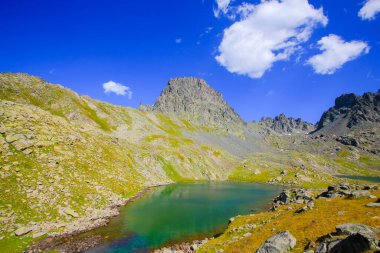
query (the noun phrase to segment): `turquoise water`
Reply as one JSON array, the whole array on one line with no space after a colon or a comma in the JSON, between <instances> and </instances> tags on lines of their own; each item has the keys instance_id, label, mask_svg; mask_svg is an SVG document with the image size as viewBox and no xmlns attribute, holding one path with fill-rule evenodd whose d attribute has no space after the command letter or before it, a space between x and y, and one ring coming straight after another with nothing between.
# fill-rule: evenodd
<instances>
[{"instance_id":1,"label":"turquoise water","mask_svg":"<svg viewBox=\"0 0 380 253\"><path fill-rule=\"evenodd\" d=\"M260 184L230 183L223 182L219 183L185 184L179 184L156 188L146 194L142 197L122 208L121 214L112 220L108 226L94 230L89 234L102 236L104 243L88 252L115 252L143 252L164 246L168 244L187 240L200 239L220 233L226 228L229 218L241 214L247 214L265 209L274 197L281 191L281 187Z\"/></svg>"},{"instance_id":2,"label":"turquoise water","mask_svg":"<svg viewBox=\"0 0 380 253\"><path fill-rule=\"evenodd\" d=\"M378 177L361 176L347 175L338 175L335 177L344 178L356 180L367 181L371 182L380 183L380 176Z\"/></svg>"}]
</instances>

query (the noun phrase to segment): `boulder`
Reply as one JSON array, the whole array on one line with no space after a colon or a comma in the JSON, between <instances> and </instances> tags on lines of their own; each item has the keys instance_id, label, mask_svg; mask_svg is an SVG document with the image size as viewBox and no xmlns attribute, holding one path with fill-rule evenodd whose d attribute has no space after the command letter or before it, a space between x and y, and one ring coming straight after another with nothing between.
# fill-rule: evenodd
<instances>
[{"instance_id":1,"label":"boulder","mask_svg":"<svg viewBox=\"0 0 380 253\"><path fill-rule=\"evenodd\" d=\"M280 195L275 198L273 202L276 204L280 204L282 205L296 203L308 203L308 202L313 200L313 199L310 192L304 189L300 188L295 188L293 189L287 189L280 193Z\"/></svg>"},{"instance_id":2,"label":"boulder","mask_svg":"<svg viewBox=\"0 0 380 253\"><path fill-rule=\"evenodd\" d=\"M335 253L355 253L368 252L373 246L372 242L367 238L364 236L360 234L353 234L335 244L328 252Z\"/></svg>"},{"instance_id":3,"label":"boulder","mask_svg":"<svg viewBox=\"0 0 380 253\"><path fill-rule=\"evenodd\" d=\"M281 253L289 251L296 245L296 238L288 231L283 231L271 237L264 242L256 252L257 253Z\"/></svg>"},{"instance_id":4,"label":"boulder","mask_svg":"<svg viewBox=\"0 0 380 253\"><path fill-rule=\"evenodd\" d=\"M27 234L33 230L29 227L21 227L19 228L14 232L16 236L21 236Z\"/></svg>"},{"instance_id":5,"label":"boulder","mask_svg":"<svg viewBox=\"0 0 380 253\"><path fill-rule=\"evenodd\" d=\"M368 207L380 207L380 203L376 202L372 203L369 203L365 205Z\"/></svg>"},{"instance_id":6,"label":"boulder","mask_svg":"<svg viewBox=\"0 0 380 253\"><path fill-rule=\"evenodd\" d=\"M363 224L355 223L345 223L347 224L343 224L336 227L336 230L339 235L353 235L359 233L367 238L371 240L376 240L377 236L377 232L378 234L380 231L379 229L373 228L369 226Z\"/></svg>"},{"instance_id":7,"label":"boulder","mask_svg":"<svg viewBox=\"0 0 380 253\"><path fill-rule=\"evenodd\" d=\"M17 150L22 151L27 149L33 146L33 142L29 140L21 139L22 140L18 140L13 143L14 146Z\"/></svg>"},{"instance_id":8,"label":"boulder","mask_svg":"<svg viewBox=\"0 0 380 253\"><path fill-rule=\"evenodd\" d=\"M16 134L14 135L7 135L5 139L7 141L5 142L12 143L16 141L24 138L24 135L20 134Z\"/></svg>"},{"instance_id":9,"label":"boulder","mask_svg":"<svg viewBox=\"0 0 380 253\"><path fill-rule=\"evenodd\" d=\"M359 146L359 142L354 137L350 136L339 136L336 140L344 145L355 146L355 147Z\"/></svg>"},{"instance_id":10,"label":"boulder","mask_svg":"<svg viewBox=\"0 0 380 253\"><path fill-rule=\"evenodd\" d=\"M367 190L355 190L351 192L350 197L353 198L369 197L371 195L369 191Z\"/></svg>"},{"instance_id":11,"label":"boulder","mask_svg":"<svg viewBox=\"0 0 380 253\"><path fill-rule=\"evenodd\" d=\"M33 233L32 238L38 238L42 236L46 235L46 232L39 232L34 234Z\"/></svg>"},{"instance_id":12,"label":"boulder","mask_svg":"<svg viewBox=\"0 0 380 253\"><path fill-rule=\"evenodd\" d=\"M69 208L65 208L64 210L63 208L63 212L68 215L72 216L72 217L76 218L80 217L78 216L80 215L73 210Z\"/></svg>"},{"instance_id":13,"label":"boulder","mask_svg":"<svg viewBox=\"0 0 380 253\"><path fill-rule=\"evenodd\" d=\"M324 192L320 194L317 198L325 198L346 197L357 198L364 197L370 197L371 193L367 190L369 186L360 185L356 185L352 184L352 185L343 182L339 184L331 186L328 187L327 191Z\"/></svg>"}]
</instances>

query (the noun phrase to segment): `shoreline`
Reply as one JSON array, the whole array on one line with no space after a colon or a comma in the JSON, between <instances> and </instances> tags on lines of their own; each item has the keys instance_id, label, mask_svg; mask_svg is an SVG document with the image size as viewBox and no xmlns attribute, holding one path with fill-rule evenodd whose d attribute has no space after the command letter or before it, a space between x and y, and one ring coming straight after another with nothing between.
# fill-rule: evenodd
<instances>
[{"instance_id":1,"label":"shoreline","mask_svg":"<svg viewBox=\"0 0 380 253\"><path fill-rule=\"evenodd\" d=\"M102 209L108 211L107 214L94 218L90 216L85 216L71 223L70 224L77 228L61 233L53 234L41 240L34 243L25 250L25 252L36 252L50 250L63 250L66 252L81 252L93 248L102 243L102 238L99 236L95 236L85 237L80 240L75 240L74 237L108 225L112 218L117 217L120 213L119 208L123 207L132 202L138 199L152 189L173 184L172 182L167 184L162 184L150 186L144 188L131 197L120 202L110 204L109 206ZM81 224L83 222L82 226L76 227L75 225Z\"/></svg>"},{"instance_id":2,"label":"shoreline","mask_svg":"<svg viewBox=\"0 0 380 253\"><path fill-rule=\"evenodd\" d=\"M67 252L80 252L88 250L95 247L104 242L100 235L89 235L88 237L84 236L83 238L76 238L76 237L101 227L107 226L113 217L120 215L120 207L123 207L132 202L133 202L141 197L149 191L155 188L170 185L175 183L170 183L166 184L162 184L145 187L133 196L120 202L113 203L104 209L112 211L105 215L95 218L95 219L88 216L85 216L73 222L74 224L80 222L80 219L85 219L91 223L86 222L77 228L58 234L53 234L41 240L36 242L27 248L26 251L37 252L40 250L46 251L47 250L55 250ZM199 244L205 240L207 241L211 236L203 235L205 236L197 240L192 239L188 241L176 242L162 247L178 247L183 250L190 249L191 246ZM227 180L223 181L225 182L255 184L259 184L282 187L282 190L289 188L283 185L271 184L256 182L241 182ZM263 205L263 209L258 212L258 214L264 212L270 208L273 202L269 202ZM161 248L155 249L151 252L160 252ZM222 181L209 181L206 183L220 182L224 182ZM308 189L311 190L321 190L319 189ZM211 235L213 238L215 235Z\"/></svg>"}]
</instances>

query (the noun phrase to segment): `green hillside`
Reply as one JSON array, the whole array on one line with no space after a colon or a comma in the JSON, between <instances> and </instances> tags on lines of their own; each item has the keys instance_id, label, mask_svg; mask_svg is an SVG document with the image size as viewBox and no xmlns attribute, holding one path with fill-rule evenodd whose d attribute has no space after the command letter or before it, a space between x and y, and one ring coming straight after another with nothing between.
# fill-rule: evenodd
<instances>
[{"instance_id":1,"label":"green hillside","mask_svg":"<svg viewBox=\"0 0 380 253\"><path fill-rule=\"evenodd\" d=\"M208 180L227 180L259 182L318 188L324 187L339 180L333 176L339 173L365 175L379 175L380 161L376 155L339 145L340 151L329 150L330 144L314 140L305 145L304 136L287 137L278 135L257 124L242 126L232 135L221 129L188 121L176 115L117 106L81 96L59 85L50 84L39 78L24 74L0 74L0 239L0 249L4 252L20 252L32 243L50 235L83 230L102 224L116 211L112 207L123 204L130 198L146 187L177 182L190 182ZM239 146L244 146L245 153L236 151ZM14 232L27 233L17 237Z\"/></svg>"}]
</instances>

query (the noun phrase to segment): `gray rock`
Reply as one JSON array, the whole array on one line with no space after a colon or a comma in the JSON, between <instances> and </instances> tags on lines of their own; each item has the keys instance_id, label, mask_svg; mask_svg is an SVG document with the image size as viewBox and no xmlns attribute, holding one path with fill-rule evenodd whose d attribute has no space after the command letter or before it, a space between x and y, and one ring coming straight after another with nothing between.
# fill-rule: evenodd
<instances>
[{"instance_id":1,"label":"gray rock","mask_svg":"<svg viewBox=\"0 0 380 253\"><path fill-rule=\"evenodd\" d=\"M339 136L336 140L341 143L345 145L354 146L356 147L359 146L359 141L352 136Z\"/></svg>"},{"instance_id":2,"label":"gray rock","mask_svg":"<svg viewBox=\"0 0 380 253\"><path fill-rule=\"evenodd\" d=\"M296 239L289 231L285 231L277 234L271 237L264 242L256 252L257 253L281 253L289 251L296 245Z\"/></svg>"},{"instance_id":3,"label":"gray rock","mask_svg":"<svg viewBox=\"0 0 380 253\"><path fill-rule=\"evenodd\" d=\"M365 205L368 207L380 207L380 203L376 202L372 203L369 203Z\"/></svg>"},{"instance_id":4,"label":"gray rock","mask_svg":"<svg viewBox=\"0 0 380 253\"><path fill-rule=\"evenodd\" d=\"M327 251L327 244L326 242L322 242L316 249L314 252L315 253L326 253Z\"/></svg>"},{"instance_id":5,"label":"gray rock","mask_svg":"<svg viewBox=\"0 0 380 253\"><path fill-rule=\"evenodd\" d=\"M318 123L317 128L317 133L335 134L340 135L347 132L352 128L361 126L380 123L380 90L376 93L364 93L363 96L357 96L353 93L349 94L345 94L335 99L335 105L324 113ZM348 141L346 145L351 145L356 143Z\"/></svg>"},{"instance_id":6,"label":"gray rock","mask_svg":"<svg viewBox=\"0 0 380 253\"><path fill-rule=\"evenodd\" d=\"M18 140L13 143L14 146L17 150L22 151L27 149L33 146L33 142L29 140L21 139L22 140Z\"/></svg>"},{"instance_id":7,"label":"gray rock","mask_svg":"<svg viewBox=\"0 0 380 253\"><path fill-rule=\"evenodd\" d=\"M369 191L367 190L354 190L353 192L352 190L350 197L354 198L369 197L371 195Z\"/></svg>"},{"instance_id":8,"label":"gray rock","mask_svg":"<svg viewBox=\"0 0 380 253\"><path fill-rule=\"evenodd\" d=\"M19 228L14 232L16 236L21 236L27 234L32 231L32 228L28 227L21 227Z\"/></svg>"},{"instance_id":9,"label":"gray rock","mask_svg":"<svg viewBox=\"0 0 380 253\"><path fill-rule=\"evenodd\" d=\"M301 133L307 133L311 132L316 129L315 128L315 127L312 123L306 122L299 118L295 119L291 117L287 118L284 114L280 114L273 119L269 117L263 118L260 120L259 124L260 124L271 129L276 132L280 134Z\"/></svg>"},{"instance_id":10,"label":"gray rock","mask_svg":"<svg viewBox=\"0 0 380 253\"><path fill-rule=\"evenodd\" d=\"M75 211L70 208L65 208L64 210L63 208L63 212L66 214L75 218L78 218L79 216L79 214L75 212Z\"/></svg>"},{"instance_id":11,"label":"gray rock","mask_svg":"<svg viewBox=\"0 0 380 253\"><path fill-rule=\"evenodd\" d=\"M313 209L314 207L314 202L311 201L307 203L307 208L309 209Z\"/></svg>"},{"instance_id":12,"label":"gray rock","mask_svg":"<svg viewBox=\"0 0 380 253\"><path fill-rule=\"evenodd\" d=\"M38 238L42 236L46 235L46 232L39 232L34 234L33 233L32 238Z\"/></svg>"},{"instance_id":13,"label":"gray rock","mask_svg":"<svg viewBox=\"0 0 380 253\"><path fill-rule=\"evenodd\" d=\"M367 238L372 240L376 240L377 234L378 232L379 234L380 230L371 227L363 224L353 223L345 223L347 224L343 224L336 227L337 233L342 235L353 235L359 233Z\"/></svg>"},{"instance_id":14,"label":"gray rock","mask_svg":"<svg viewBox=\"0 0 380 253\"><path fill-rule=\"evenodd\" d=\"M375 248L374 247L373 243L364 236L360 234L353 234L335 244L331 246L331 250L327 251L330 253L355 253L368 252L371 248Z\"/></svg>"},{"instance_id":15,"label":"gray rock","mask_svg":"<svg viewBox=\"0 0 380 253\"><path fill-rule=\"evenodd\" d=\"M296 203L307 203L313 200L313 199L310 192L304 189L300 188L295 188L291 189L287 189L282 191L279 196L278 196L272 201L276 204L280 204L282 205Z\"/></svg>"},{"instance_id":16,"label":"gray rock","mask_svg":"<svg viewBox=\"0 0 380 253\"><path fill-rule=\"evenodd\" d=\"M226 129L231 129L237 125L243 125L244 123L240 116L226 103L221 94L213 89L202 79L190 77L186 77L184 78L177 78L171 79L153 106L153 111L157 111L179 115L194 123L202 125L210 125Z\"/></svg>"},{"instance_id":17,"label":"gray rock","mask_svg":"<svg viewBox=\"0 0 380 253\"><path fill-rule=\"evenodd\" d=\"M24 135L20 134L16 134L14 135L7 135L5 139L7 141L5 142L12 143L16 141L24 138Z\"/></svg>"},{"instance_id":18,"label":"gray rock","mask_svg":"<svg viewBox=\"0 0 380 253\"><path fill-rule=\"evenodd\" d=\"M360 185L352 185L345 183L341 183L336 185L330 186L328 187L328 191L324 192L319 195L318 194L318 198L325 198L346 197L357 198L364 197L368 197L372 194L367 190L362 190L366 188L366 186Z\"/></svg>"}]
</instances>

